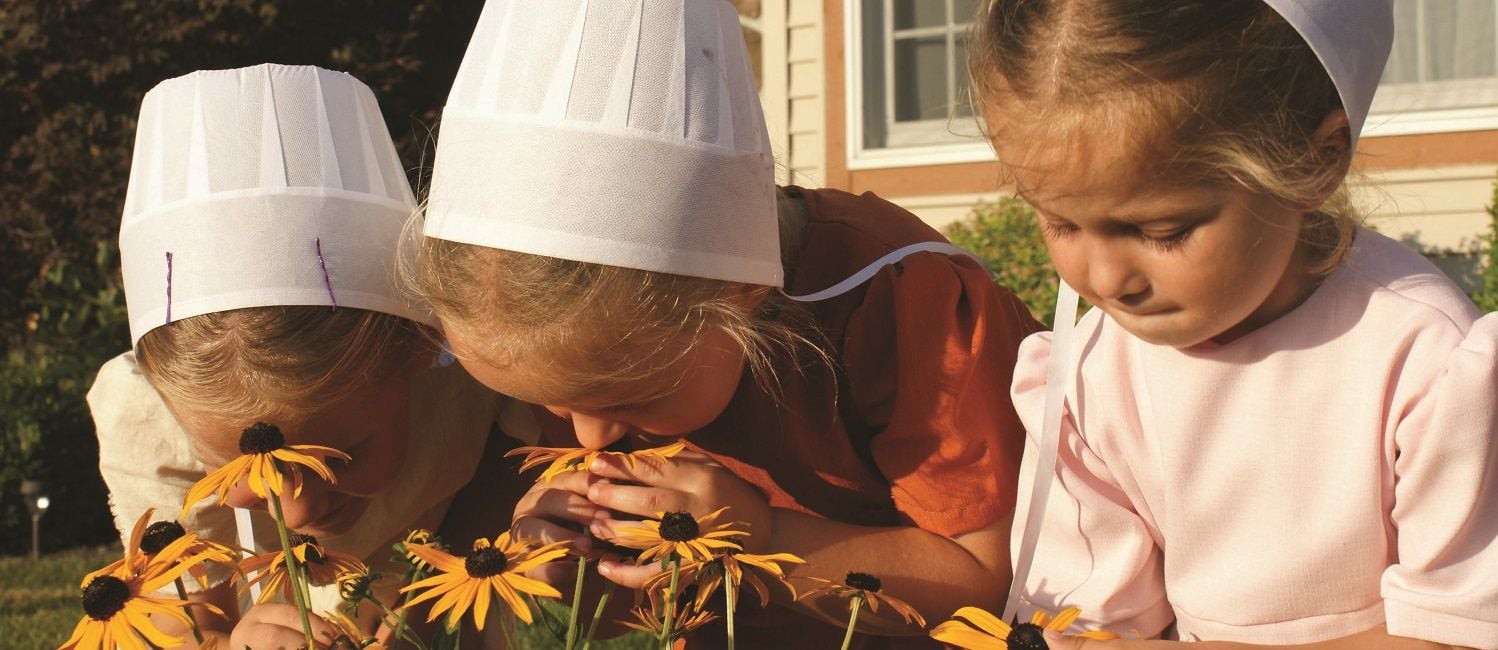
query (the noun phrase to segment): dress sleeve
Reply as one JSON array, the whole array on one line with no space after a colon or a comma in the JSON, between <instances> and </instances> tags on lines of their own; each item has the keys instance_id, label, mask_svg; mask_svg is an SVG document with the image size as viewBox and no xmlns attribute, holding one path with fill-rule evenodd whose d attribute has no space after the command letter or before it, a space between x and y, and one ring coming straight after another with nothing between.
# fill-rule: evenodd
<instances>
[{"instance_id":1,"label":"dress sleeve","mask_svg":"<svg viewBox=\"0 0 1498 650\"><path fill-rule=\"evenodd\" d=\"M1450 356L1442 372L1416 406L1400 422L1395 432L1394 505L1391 516L1397 539L1397 558L1382 576L1381 590L1385 601L1387 628L1391 634L1462 646L1498 649L1498 500L1498 312L1479 319Z\"/></svg>"},{"instance_id":2,"label":"dress sleeve","mask_svg":"<svg viewBox=\"0 0 1498 650\"><path fill-rule=\"evenodd\" d=\"M842 349L851 399L865 425L876 432L868 444L873 461L890 483L894 505L912 525L949 537L983 528L1013 512L1016 479L1024 434L1007 394L1019 341L1040 328L1015 295L996 286L980 266L968 259L921 252L887 268L872 279L860 307L851 314Z\"/></svg>"},{"instance_id":3,"label":"dress sleeve","mask_svg":"<svg viewBox=\"0 0 1498 650\"><path fill-rule=\"evenodd\" d=\"M177 520L189 488L205 475L205 468L192 454L186 433L167 409L159 395L139 371L132 354L126 353L108 361L101 369L87 396L99 443L100 472L108 488L111 508L117 529L125 544L137 519L149 508L155 508L154 520ZM212 506L213 501L206 500L191 510L182 524L185 528L211 540L237 547L236 528L232 509ZM217 564L209 568L210 586L227 578L231 571ZM271 525L269 520L256 521L258 531ZM195 591L201 586L189 579L186 584L190 591Z\"/></svg>"},{"instance_id":4,"label":"dress sleeve","mask_svg":"<svg viewBox=\"0 0 1498 650\"><path fill-rule=\"evenodd\" d=\"M1136 630L1147 637L1157 637L1174 618L1164 585L1163 555L1145 521L1104 460L1089 445L1085 432L1079 430L1073 405L1079 403L1074 390L1067 391L1056 469L1029 575L1021 596L1027 605L1055 613L1067 607L1080 607L1082 625L1122 633ZM1011 553L1017 558L1024 530L1021 524L1031 499L1047 386L1047 367L1051 354L1052 335L1047 332L1028 337L1021 348L1012 391L1013 400L1029 432L1019 481L1016 523L1012 530ZM1022 608L1021 619L1031 614Z\"/></svg>"}]
</instances>

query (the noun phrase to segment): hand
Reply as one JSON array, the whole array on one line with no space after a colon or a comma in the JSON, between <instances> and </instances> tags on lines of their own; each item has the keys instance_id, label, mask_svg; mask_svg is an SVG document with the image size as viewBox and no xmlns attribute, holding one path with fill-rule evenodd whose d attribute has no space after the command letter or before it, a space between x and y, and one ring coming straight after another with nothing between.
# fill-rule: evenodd
<instances>
[{"instance_id":1,"label":"hand","mask_svg":"<svg viewBox=\"0 0 1498 650\"><path fill-rule=\"evenodd\" d=\"M277 603L266 603L251 607L234 628L230 637L229 648L253 648L257 650L293 650L306 647L306 642L300 616L295 606ZM337 629L316 615L309 615L312 631L320 647L330 646L338 635Z\"/></svg>"},{"instance_id":2,"label":"hand","mask_svg":"<svg viewBox=\"0 0 1498 650\"><path fill-rule=\"evenodd\" d=\"M746 551L762 551L770 546L772 531L771 508L758 489L699 453L684 452L664 461L639 457L632 467L622 455L600 454L589 467L592 474L603 479L592 483L587 492L587 499L601 508L590 526L593 536L610 541L625 527L638 524L613 518L614 512L651 518L662 512L686 511L699 518L720 508L727 507L719 522L741 522L734 528L751 533L745 541ZM601 574L622 586L637 588L659 571L656 566L633 566L605 560L598 566Z\"/></svg>"},{"instance_id":3,"label":"hand","mask_svg":"<svg viewBox=\"0 0 1498 650\"><path fill-rule=\"evenodd\" d=\"M537 482L518 501L513 514L510 530L512 538L539 541L543 543L570 542L574 551L584 554L593 552L592 541L585 533L587 527L598 515L600 508L586 498L590 487L601 480L586 472L567 472L546 482ZM574 581L575 573L567 562L553 562L528 572L528 577L540 580L569 593Z\"/></svg>"}]
</instances>

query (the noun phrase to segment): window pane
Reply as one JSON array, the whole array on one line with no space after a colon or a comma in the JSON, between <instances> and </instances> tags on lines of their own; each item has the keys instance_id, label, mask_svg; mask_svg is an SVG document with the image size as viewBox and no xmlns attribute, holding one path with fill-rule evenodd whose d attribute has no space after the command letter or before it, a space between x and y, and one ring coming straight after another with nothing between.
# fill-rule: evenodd
<instances>
[{"instance_id":1,"label":"window pane","mask_svg":"<svg viewBox=\"0 0 1498 650\"><path fill-rule=\"evenodd\" d=\"M1419 38L1416 28L1418 24L1418 0L1395 0L1394 9L1395 40L1382 78L1381 83L1411 83L1419 81L1419 58L1417 52Z\"/></svg>"},{"instance_id":2,"label":"window pane","mask_svg":"<svg viewBox=\"0 0 1498 650\"><path fill-rule=\"evenodd\" d=\"M954 65L956 88L953 96L955 104L953 114L957 116L968 116L973 114L972 105L972 100L969 96L970 82L967 72L965 38L959 36L955 41Z\"/></svg>"},{"instance_id":3,"label":"window pane","mask_svg":"<svg viewBox=\"0 0 1498 650\"><path fill-rule=\"evenodd\" d=\"M1494 0L1443 0L1425 3L1425 22L1427 57L1427 80L1431 81L1491 76L1498 74L1495 68L1495 33Z\"/></svg>"},{"instance_id":4,"label":"window pane","mask_svg":"<svg viewBox=\"0 0 1498 650\"><path fill-rule=\"evenodd\" d=\"M899 30L923 27L946 26L945 6L946 0L893 0L893 21L895 30Z\"/></svg>"},{"instance_id":5,"label":"window pane","mask_svg":"<svg viewBox=\"0 0 1498 650\"><path fill-rule=\"evenodd\" d=\"M895 40L894 58L895 121L900 122L927 119L941 119L947 117L947 49L945 36Z\"/></svg>"}]
</instances>

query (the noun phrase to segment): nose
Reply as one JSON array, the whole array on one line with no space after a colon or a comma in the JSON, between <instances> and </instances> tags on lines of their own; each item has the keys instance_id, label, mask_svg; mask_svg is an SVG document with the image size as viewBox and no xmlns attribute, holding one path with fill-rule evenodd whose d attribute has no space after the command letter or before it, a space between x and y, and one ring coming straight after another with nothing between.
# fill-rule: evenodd
<instances>
[{"instance_id":1,"label":"nose","mask_svg":"<svg viewBox=\"0 0 1498 650\"><path fill-rule=\"evenodd\" d=\"M1106 243L1091 246L1087 260L1087 274L1088 288L1099 300L1128 304L1133 302L1150 288L1148 279L1128 253Z\"/></svg>"},{"instance_id":2,"label":"nose","mask_svg":"<svg viewBox=\"0 0 1498 650\"><path fill-rule=\"evenodd\" d=\"M286 527L291 530L298 530L316 521L327 513L329 504L329 493L327 484L314 475L310 477L304 471L303 475L303 488L299 496L293 497L294 489L289 476L285 476L285 491L279 498ZM242 480L227 493L225 503L230 506L274 513L268 501L257 496L249 488L246 480Z\"/></svg>"},{"instance_id":3,"label":"nose","mask_svg":"<svg viewBox=\"0 0 1498 650\"><path fill-rule=\"evenodd\" d=\"M552 412L571 421L580 446L590 449L603 449L627 435L630 427L625 423L601 415L551 407Z\"/></svg>"}]
</instances>

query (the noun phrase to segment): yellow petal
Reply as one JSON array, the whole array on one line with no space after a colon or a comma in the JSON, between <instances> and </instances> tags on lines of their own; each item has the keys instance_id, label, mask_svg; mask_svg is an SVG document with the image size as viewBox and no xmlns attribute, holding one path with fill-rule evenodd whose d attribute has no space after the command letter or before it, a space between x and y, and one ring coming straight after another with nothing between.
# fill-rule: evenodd
<instances>
[{"instance_id":1,"label":"yellow petal","mask_svg":"<svg viewBox=\"0 0 1498 650\"><path fill-rule=\"evenodd\" d=\"M987 633L999 638L1007 638L1012 630L1010 625L987 611L976 607L962 607L953 614L953 619L963 619Z\"/></svg>"},{"instance_id":2,"label":"yellow petal","mask_svg":"<svg viewBox=\"0 0 1498 650\"><path fill-rule=\"evenodd\" d=\"M1054 620L1044 627L1053 631L1064 632L1076 621L1080 614L1081 610L1077 607L1069 607L1059 611Z\"/></svg>"},{"instance_id":3,"label":"yellow petal","mask_svg":"<svg viewBox=\"0 0 1498 650\"><path fill-rule=\"evenodd\" d=\"M1008 650L1008 646L1005 641L971 628L958 621L947 621L936 626L930 633L931 638L948 645L969 650Z\"/></svg>"}]
</instances>

